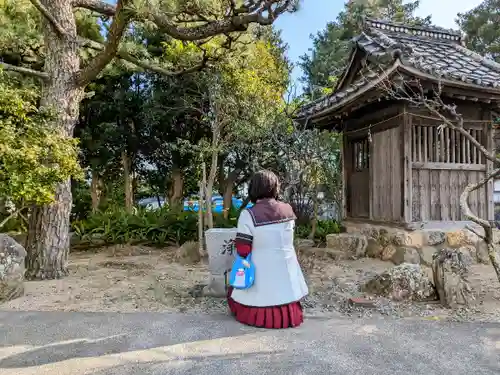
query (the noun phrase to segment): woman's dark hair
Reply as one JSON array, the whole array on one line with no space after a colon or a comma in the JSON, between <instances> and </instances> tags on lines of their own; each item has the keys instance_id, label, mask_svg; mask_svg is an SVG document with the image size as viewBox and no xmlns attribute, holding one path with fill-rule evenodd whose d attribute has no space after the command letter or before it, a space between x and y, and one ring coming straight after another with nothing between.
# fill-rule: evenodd
<instances>
[{"instance_id":1,"label":"woman's dark hair","mask_svg":"<svg viewBox=\"0 0 500 375\"><path fill-rule=\"evenodd\" d=\"M279 180L277 176L272 172L268 170L263 170L254 174L249 184L249 189L248 189L250 201L254 203L261 199L277 199L279 194Z\"/></svg>"}]
</instances>

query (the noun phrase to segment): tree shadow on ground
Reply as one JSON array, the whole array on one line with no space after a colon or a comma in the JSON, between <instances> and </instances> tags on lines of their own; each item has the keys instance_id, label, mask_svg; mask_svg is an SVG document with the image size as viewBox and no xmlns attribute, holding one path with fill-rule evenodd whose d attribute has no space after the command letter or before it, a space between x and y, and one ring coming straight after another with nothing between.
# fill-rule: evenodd
<instances>
[{"instance_id":1,"label":"tree shadow on ground","mask_svg":"<svg viewBox=\"0 0 500 375\"><path fill-rule=\"evenodd\" d=\"M169 325L167 320L162 322L159 317L168 317L168 314L137 314L143 317L135 324L127 320L120 322L122 314L95 314L89 319L83 314L76 313L72 315L56 313L37 313L43 316L48 316L47 320L41 319L25 325L17 324L0 326L0 356L4 352L4 358L0 360L0 368L20 368L38 366L63 361L74 358L89 358L101 356L156 348L201 341L242 336L259 332L260 337L270 335L270 330L261 330L241 325L229 316L216 317L179 315ZM9 348L30 345L35 347L14 354L8 355ZM107 323L115 316L115 325ZM63 317L77 316L66 321ZM72 327L72 321L79 324ZM54 319L53 314L59 319Z\"/></svg>"},{"instance_id":2,"label":"tree shadow on ground","mask_svg":"<svg viewBox=\"0 0 500 375\"><path fill-rule=\"evenodd\" d=\"M35 367L62 362L53 372L72 373L76 365L81 373L102 375L169 374L264 374L307 373L357 375L448 374L453 369L455 375L467 375L471 373L486 375L500 374L500 324L475 322L467 323L428 321L424 320L364 319L317 320L293 330L260 330L240 325L230 317L219 316L141 313L131 314L70 314L36 313L27 322L22 313L11 315L0 314L0 357L0 368L11 369L9 374L18 374L31 366L30 372L42 370Z\"/></svg>"},{"instance_id":3,"label":"tree shadow on ground","mask_svg":"<svg viewBox=\"0 0 500 375\"><path fill-rule=\"evenodd\" d=\"M257 351L252 353L236 354L225 354L204 356L196 355L171 360L159 361L151 361L139 363L126 363L106 368L101 368L91 373L95 375L140 375L144 374L153 375L195 375L216 374L220 375L239 374L276 374L336 374L335 365L311 355L304 353L296 353L282 351L270 352Z\"/></svg>"}]
</instances>

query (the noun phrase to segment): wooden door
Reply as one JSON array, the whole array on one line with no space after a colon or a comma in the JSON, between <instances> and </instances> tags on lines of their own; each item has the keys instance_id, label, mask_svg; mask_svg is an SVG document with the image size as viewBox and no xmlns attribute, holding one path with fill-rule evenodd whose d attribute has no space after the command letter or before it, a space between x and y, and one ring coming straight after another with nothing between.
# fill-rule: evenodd
<instances>
[{"instance_id":1,"label":"wooden door","mask_svg":"<svg viewBox=\"0 0 500 375\"><path fill-rule=\"evenodd\" d=\"M351 158L352 164L351 172L348 178L348 196L349 216L356 218L369 218L369 198L370 172L369 174L370 162L369 145L368 138L363 138L351 141L350 140L349 148L353 154Z\"/></svg>"}]
</instances>

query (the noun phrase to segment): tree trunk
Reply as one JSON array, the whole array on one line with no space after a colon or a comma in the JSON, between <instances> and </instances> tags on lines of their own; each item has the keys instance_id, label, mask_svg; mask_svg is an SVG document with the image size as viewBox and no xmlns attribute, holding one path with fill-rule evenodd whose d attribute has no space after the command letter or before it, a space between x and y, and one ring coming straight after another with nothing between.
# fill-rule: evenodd
<instances>
[{"instance_id":1,"label":"tree trunk","mask_svg":"<svg viewBox=\"0 0 500 375\"><path fill-rule=\"evenodd\" d=\"M205 194L206 198L207 218L207 227L211 229L213 226L212 200L212 195L215 179L217 174L218 158L217 143L218 137L214 135L214 140L212 145L213 149L211 159L211 164L208 178L206 191Z\"/></svg>"},{"instance_id":2,"label":"tree trunk","mask_svg":"<svg viewBox=\"0 0 500 375\"><path fill-rule=\"evenodd\" d=\"M93 214L94 213L98 210L102 193L102 182L98 172L93 170L92 173L91 188L92 210Z\"/></svg>"},{"instance_id":3,"label":"tree trunk","mask_svg":"<svg viewBox=\"0 0 500 375\"><path fill-rule=\"evenodd\" d=\"M224 190L223 201L223 215L224 219L228 219L230 215L230 213L232 206L233 186L233 181L228 180L225 184Z\"/></svg>"},{"instance_id":4,"label":"tree trunk","mask_svg":"<svg viewBox=\"0 0 500 375\"><path fill-rule=\"evenodd\" d=\"M134 202L133 201L133 180L131 170L131 163L130 158L126 151L122 151L122 162L124 177L125 202L125 208L127 212L131 213L133 209Z\"/></svg>"},{"instance_id":5,"label":"tree trunk","mask_svg":"<svg viewBox=\"0 0 500 375\"><path fill-rule=\"evenodd\" d=\"M243 201L241 206L238 211L239 214L241 214L241 213L247 206L250 202L250 198L248 195Z\"/></svg>"},{"instance_id":6,"label":"tree trunk","mask_svg":"<svg viewBox=\"0 0 500 375\"><path fill-rule=\"evenodd\" d=\"M212 154L212 161L208 178L206 192L205 196L206 198L206 210L207 224L206 222L208 228L213 228L213 223L212 200L212 196L213 188L215 180L217 167L217 158L218 156L216 150Z\"/></svg>"},{"instance_id":7,"label":"tree trunk","mask_svg":"<svg viewBox=\"0 0 500 375\"><path fill-rule=\"evenodd\" d=\"M475 183L472 183L466 186L460 197L460 206L464 216L482 227L484 231L484 235L477 232L471 227L467 226L468 229L482 239L486 244L489 257L496 274L498 280L500 283L500 261L494 243L492 223L487 220L479 218L477 215L472 212L469 206L468 201L470 193L486 185L491 179L497 179L500 175L500 168L499 168L486 175L486 177Z\"/></svg>"},{"instance_id":8,"label":"tree trunk","mask_svg":"<svg viewBox=\"0 0 500 375\"><path fill-rule=\"evenodd\" d=\"M83 97L84 90L75 83L75 76L79 69L79 58L77 46L73 41L77 34L72 5L70 1L62 0L42 1L48 10L70 36L62 39L48 23L44 18L43 23L44 49L51 52L46 54L44 71L49 75L49 79L43 87L41 95L41 106L52 109L54 115L53 124L65 136L72 137L74 128L79 116L79 105ZM50 279L59 278L67 274L67 264L70 242L70 216L72 205L71 183L69 179L56 187L55 200L52 204L33 208L31 212L28 228L26 267L26 279Z\"/></svg>"},{"instance_id":9,"label":"tree trunk","mask_svg":"<svg viewBox=\"0 0 500 375\"><path fill-rule=\"evenodd\" d=\"M169 202L172 207L179 207L182 201L184 188L184 181L181 169L175 168L172 172L172 179L170 193Z\"/></svg>"},{"instance_id":10,"label":"tree trunk","mask_svg":"<svg viewBox=\"0 0 500 375\"><path fill-rule=\"evenodd\" d=\"M313 199L313 214L311 222L311 231L308 237L309 239L313 240L315 236L317 227L318 205L317 188L315 191L315 195Z\"/></svg>"},{"instance_id":11,"label":"tree trunk","mask_svg":"<svg viewBox=\"0 0 500 375\"><path fill-rule=\"evenodd\" d=\"M203 161L202 166L202 170L199 182L199 188L198 211L198 242L199 248L198 248L200 256L202 257L205 255L204 246L204 235L203 204L205 197L206 173L205 163Z\"/></svg>"},{"instance_id":12,"label":"tree trunk","mask_svg":"<svg viewBox=\"0 0 500 375\"><path fill-rule=\"evenodd\" d=\"M230 212L232 205L232 201L234 184L238 176L239 172L240 171L234 170L229 172L227 178L225 178L222 184L223 192L222 190L223 198L223 217L228 220Z\"/></svg>"}]
</instances>

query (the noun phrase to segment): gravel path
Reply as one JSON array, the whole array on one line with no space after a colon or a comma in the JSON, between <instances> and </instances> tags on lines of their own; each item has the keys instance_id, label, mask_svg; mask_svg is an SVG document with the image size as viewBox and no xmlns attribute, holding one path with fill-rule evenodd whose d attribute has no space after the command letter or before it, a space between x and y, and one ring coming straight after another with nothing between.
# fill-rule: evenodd
<instances>
[{"instance_id":1,"label":"gravel path","mask_svg":"<svg viewBox=\"0 0 500 375\"><path fill-rule=\"evenodd\" d=\"M25 296L0 305L0 310L32 311L101 312L171 312L217 314L227 314L227 305L224 299L198 296L209 277L207 264L183 265L174 260L175 249L158 250L135 246L130 247L102 249L95 253L86 252L72 253L70 260L70 275L65 279L25 282ZM358 286L371 277L393 266L391 263L367 258L351 261L336 262L330 259L320 260L309 257L303 260L303 265L310 289L310 294L303 302L308 316L322 317L343 315L356 318L378 316L397 318L422 317L460 321L483 321L500 322L500 287L491 266L475 265L470 276L472 286L477 295L475 307L453 311L443 309L437 303L395 303L385 299L377 299L369 309L348 303L350 298L363 296Z\"/></svg>"},{"instance_id":2,"label":"gravel path","mask_svg":"<svg viewBox=\"0 0 500 375\"><path fill-rule=\"evenodd\" d=\"M491 375L500 373L500 326L490 323L457 323L420 320L352 319L343 318L329 319L309 319L300 328L277 331L252 329L239 324L229 317L220 315L210 316L158 313L119 314L115 313L0 312L0 374L5 375L88 375L167 375L171 374L196 375L268 374L367 375L449 375Z\"/></svg>"}]
</instances>

